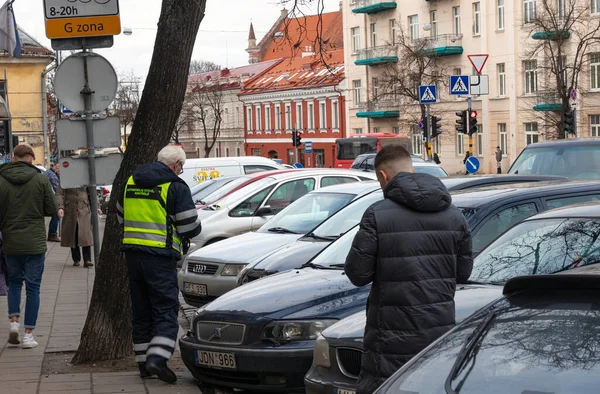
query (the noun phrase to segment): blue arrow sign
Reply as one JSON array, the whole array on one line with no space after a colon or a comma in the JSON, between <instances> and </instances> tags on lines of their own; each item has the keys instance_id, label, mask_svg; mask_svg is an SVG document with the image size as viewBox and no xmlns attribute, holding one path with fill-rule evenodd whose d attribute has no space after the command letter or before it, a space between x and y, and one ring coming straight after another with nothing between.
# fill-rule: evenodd
<instances>
[{"instance_id":1,"label":"blue arrow sign","mask_svg":"<svg viewBox=\"0 0 600 394\"><path fill-rule=\"evenodd\" d=\"M469 76L465 75L455 75L450 77L450 83L449 85L450 89L449 93L452 95L469 95Z\"/></svg>"},{"instance_id":2,"label":"blue arrow sign","mask_svg":"<svg viewBox=\"0 0 600 394\"><path fill-rule=\"evenodd\" d=\"M434 103L437 101L437 90L435 85L421 85L423 86L419 86L419 101L421 104Z\"/></svg>"},{"instance_id":3,"label":"blue arrow sign","mask_svg":"<svg viewBox=\"0 0 600 394\"><path fill-rule=\"evenodd\" d=\"M302 168L304 167L301 163L297 162L292 165L292 166L296 168Z\"/></svg>"},{"instance_id":4,"label":"blue arrow sign","mask_svg":"<svg viewBox=\"0 0 600 394\"><path fill-rule=\"evenodd\" d=\"M476 157L472 156L470 156L466 161L465 166L466 164L466 171L472 174L476 173L479 170L480 166L480 162Z\"/></svg>"},{"instance_id":5,"label":"blue arrow sign","mask_svg":"<svg viewBox=\"0 0 600 394\"><path fill-rule=\"evenodd\" d=\"M305 153L309 154L313 152L312 146L312 142L310 141L306 141L304 144Z\"/></svg>"}]
</instances>

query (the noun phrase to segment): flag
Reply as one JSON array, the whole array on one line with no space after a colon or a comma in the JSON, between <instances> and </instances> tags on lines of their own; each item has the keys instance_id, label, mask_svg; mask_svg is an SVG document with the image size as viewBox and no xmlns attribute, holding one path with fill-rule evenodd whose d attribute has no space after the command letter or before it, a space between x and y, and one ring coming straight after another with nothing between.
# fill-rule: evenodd
<instances>
[{"instance_id":1,"label":"flag","mask_svg":"<svg viewBox=\"0 0 600 394\"><path fill-rule=\"evenodd\" d=\"M8 0L0 9L0 50L4 50L8 52L9 57L20 57L22 49L19 34L18 34L16 21L12 4L15 0Z\"/></svg>"}]
</instances>

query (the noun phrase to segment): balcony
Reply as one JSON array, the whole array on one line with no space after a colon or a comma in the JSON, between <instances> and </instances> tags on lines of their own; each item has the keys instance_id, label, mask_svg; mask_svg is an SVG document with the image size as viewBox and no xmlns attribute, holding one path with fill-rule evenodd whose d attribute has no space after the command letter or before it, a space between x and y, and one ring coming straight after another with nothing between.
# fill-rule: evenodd
<instances>
[{"instance_id":1,"label":"balcony","mask_svg":"<svg viewBox=\"0 0 600 394\"><path fill-rule=\"evenodd\" d=\"M536 96L536 103L533 107L533 111L544 112L554 112L562 110L563 106L561 100L557 92L551 91L544 91L542 92L538 92Z\"/></svg>"},{"instance_id":2,"label":"balcony","mask_svg":"<svg viewBox=\"0 0 600 394\"><path fill-rule=\"evenodd\" d=\"M353 7L352 12L358 14L372 14L395 9L397 8L397 1L367 0L354 0L352 3Z\"/></svg>"},{"instance_id":3,"label":"balcony","mask_svg":"<svg viewBox=\"0 0 600 394\"><path fill-rule=\"evenodd\" d=\"M360 107L360 111L355 114L359 118L396 118L400 116L399 106L395 101L389 100L375 100L364 103L362 103Z\"/></svg>"},{"instance_id":4,"label":"balcony","mask_svg":"<svg viewBox=\"0 0 600 394\"><path fill-rule=\"evenodd\" d=\"M420 48L417 49L425 56L442 56L459 55L463 53L462 40L462 35L448 34L443 34L435 37L425 38L419 40L414 44Z\"/></svg>"},{"instance_id":5,"label":"balcony","mask_svg":"<svg viewBox=\"0 0 600 394\"><path fill-rule=\"evenodd\" d=\"M560 30L562 31L549 31L537 32L532 35L532 39L539 40L551 40L555 41L561 39L565 40L570 38L571 33L570 32L565 30Z\"/></svg>"},{"instance_id":6,"label":"balcony","mask_svg":"<svg viewBox=\"0 0 600 394\"><path fill-rule=\"evenodd\" d=\"M355 65L364 65L371 66L390 63L398 63L397 49L395 46L388 45L384 46L363 49L354 55L357 59L354 61Z\"/></svg>"}]
</instances>

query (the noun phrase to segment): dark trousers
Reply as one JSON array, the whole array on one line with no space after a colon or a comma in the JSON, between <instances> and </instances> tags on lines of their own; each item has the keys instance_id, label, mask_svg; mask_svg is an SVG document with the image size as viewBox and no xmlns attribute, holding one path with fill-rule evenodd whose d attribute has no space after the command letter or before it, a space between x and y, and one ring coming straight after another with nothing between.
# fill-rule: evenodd
<instances>
[{"instance_id":1,"label":"dark trousers","mask_svg":"<svg viewBox=\"0 0 600 394\"><path fill-rule=\"evenodd\" d=\"M82 257L81 254L78 241L78 225L76 226L75 235L75 243L76 247L72 248L71 249L72 258L74 262L80 262ZM86 247L81 247L81 248L83 252L83 257L84 261L91 261L91 247L89 246L84 246Z\"/></svg>"},{"instance_id":2,"label":"dark trousers","mask_svg":"<svg viewBox=\"0 0 600 394\"><path fill-rule=\"evenodd\" d=\"M57 216L53 216L51 219L49 226L49 235L56 235L58 231L58 227L60 220L61 219Z\"/></svg>"},{"instance_id":3,"label":"dark trousers","mask_svg":"<svg viewBox=\"0 0 600 394\"><path fill-rule=\"evenodd\" d=\"M179 327L178 322L178 315L179 305L176 263L174 259L149 255L128 253L126 257L131 294L133 339L136 362L141 363L145 362L147 357L156 357L169 360L174 351Z\"/></svg>"}]
</instances>

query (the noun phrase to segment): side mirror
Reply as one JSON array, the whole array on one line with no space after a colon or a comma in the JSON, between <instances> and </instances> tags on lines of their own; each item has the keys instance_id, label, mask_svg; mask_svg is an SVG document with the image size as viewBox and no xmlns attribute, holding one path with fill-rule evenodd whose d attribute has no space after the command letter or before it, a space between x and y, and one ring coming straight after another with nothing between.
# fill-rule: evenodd
<instances>
[{"instance_id":1,"label":"side mirror","mask_svg":"<svg viewBox=\"0 0 600 394\"><path fill-rule=\"evenodd\" d=\"M255 216L266 216L273 215L273 212L270 206L266 206L259 208L256 213Z\"/></svg>"}]
</instances>

